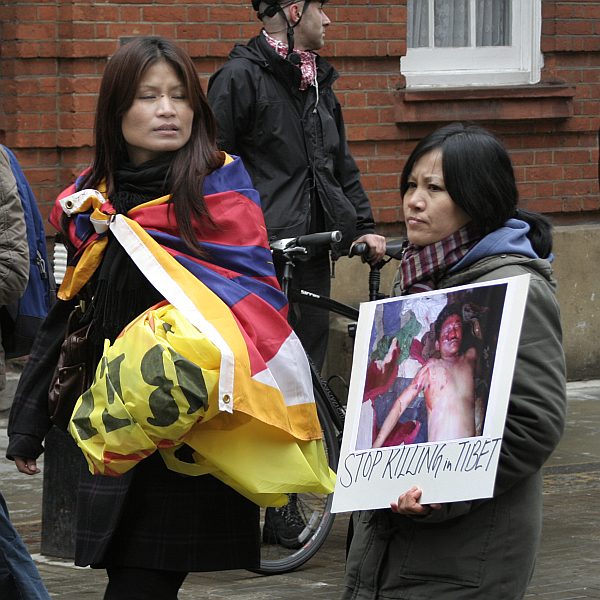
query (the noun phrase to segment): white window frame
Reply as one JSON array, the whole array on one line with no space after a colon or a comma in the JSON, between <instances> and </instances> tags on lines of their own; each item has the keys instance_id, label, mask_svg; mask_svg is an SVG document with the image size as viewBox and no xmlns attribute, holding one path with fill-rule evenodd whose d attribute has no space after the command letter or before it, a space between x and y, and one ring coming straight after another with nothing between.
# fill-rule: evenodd
<instances>
[{"instance_id":1,"label":"white window frame","mask_svg":"<svg viewBox=\"0 0 600 600\"><path fill-rule=\"evenodd\" d=\"M407 88L434 87L504 86L533 84L539 82L543 60L541 52L541 0L512 0L512 21L511 46L502 47L422 48L407 48L407 55L401 58L401 73L405 76ZM429 10L429 26L430 40L433 35L433 9ZM475 24L471 23L471 40L475 40ZM476 0L470 0L473 6Z\"/></svg>"}]
</instances>

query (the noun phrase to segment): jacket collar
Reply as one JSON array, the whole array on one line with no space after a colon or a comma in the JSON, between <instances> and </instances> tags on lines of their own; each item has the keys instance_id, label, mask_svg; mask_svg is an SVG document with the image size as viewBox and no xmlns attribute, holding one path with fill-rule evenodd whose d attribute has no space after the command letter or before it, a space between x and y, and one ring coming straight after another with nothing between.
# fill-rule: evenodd
<instances>
[{"instance_id":1,"label":"jacket collar","mask_svg":"<svg viewBox=\"0 0 600 600\"><path fill-rule=\"evenodd\" d=\"M299 87L300 77L299 69L280 56L270 46L262 33L251 39L246 45L240 44L236 44L229 55L229 59L242 58L249 60L264 69L272 71L275 76L289 81L294 87ZM338 72L334 68L326 59L315 53L316 57L317 73L317 80L321 89L331 86L339 76Z\"/></svg>"}]
</instances>

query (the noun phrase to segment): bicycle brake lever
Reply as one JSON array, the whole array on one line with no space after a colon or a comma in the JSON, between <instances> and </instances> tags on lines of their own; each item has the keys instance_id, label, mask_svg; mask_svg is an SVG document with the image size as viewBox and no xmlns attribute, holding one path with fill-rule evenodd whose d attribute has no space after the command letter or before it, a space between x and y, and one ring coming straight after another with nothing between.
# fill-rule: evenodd
<instances>
[{"instance_id":1,"label":"bicycle brake lever","mask_svg":"<svg viewBox=\"0 0 600 600\"><path fill-rule=\"evenodd\" d=\"M296 243L297 238L288 238L284 239L275 240L270 243L270 247L274 250L284 251L289 249L289 247Z\"/></svg>"}]
</instances>

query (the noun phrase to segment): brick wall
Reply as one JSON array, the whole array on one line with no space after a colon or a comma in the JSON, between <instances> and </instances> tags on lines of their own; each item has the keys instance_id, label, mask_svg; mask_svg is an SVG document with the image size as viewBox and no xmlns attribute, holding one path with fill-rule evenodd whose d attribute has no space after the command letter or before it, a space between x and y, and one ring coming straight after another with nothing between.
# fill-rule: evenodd
<instances>
[{"instance_id":1,"label":"brick wall","mask_svg":"<svg viewBox=\"0 0 600 600\"><path fill-rule=\"evenodd\" d=\"M462 91L458 97L449 91L419 98L419 106L426 118L406 118L408 102L399 110L399 95L403 90L403 80L399 72L400 57L405 53L406 2L392 1L332 0L325 8L332 21L322 54L330 59L342 74L336 85L345 113L348 135L382 231L395 232L401 219L397 181L403 160L418 138L455 115L477 119L500 134L512 151L524 205L553 214L559 222L597 218L600 207L598 184L598 133L600 126L600 1L543 1L543 27L542 46L545 61L541 87L511 96L505 89L470 98ZM0 7L0 140L16 151L45 213L56 195L85 166L90 157L95 99L101 73L108 56L118 47L120 38L148 34L159 34L178 40L195 59L203 83L225 58L234 42L249 39L260 28L248 0L203 0L184 2L178 0L80 1L76 0L50 1L5 0Z\"/></svg>"}]
</instances>

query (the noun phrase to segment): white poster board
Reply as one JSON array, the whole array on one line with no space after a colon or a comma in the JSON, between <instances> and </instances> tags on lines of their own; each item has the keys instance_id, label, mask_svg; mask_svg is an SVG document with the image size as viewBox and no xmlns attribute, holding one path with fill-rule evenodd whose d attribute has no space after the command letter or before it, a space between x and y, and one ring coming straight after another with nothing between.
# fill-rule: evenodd
<instances>
[{"instance_id":1,"label":"white poster board","mask_svg":"<svg viewBox=\"0 0 600 600\"><path fill-rule=\"evenodd\" d=\"M516 277L361 304L356 338L345 425L332 508L332 512L385 508L415 484L422 488L421 504L461 501L492 496L529 282L529 274Z\"/></svg>"}]
</instances>

